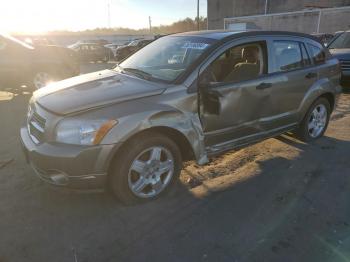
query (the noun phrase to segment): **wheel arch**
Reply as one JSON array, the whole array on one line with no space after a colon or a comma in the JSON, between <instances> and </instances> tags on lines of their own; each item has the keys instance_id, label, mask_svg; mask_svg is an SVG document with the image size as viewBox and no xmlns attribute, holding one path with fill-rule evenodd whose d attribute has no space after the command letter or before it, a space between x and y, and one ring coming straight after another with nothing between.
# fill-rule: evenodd
<instances>
[{"instance_id":1,"label":"wheel arch","mask_svg":"<svg viewBox=\"0 0 350 262\"><path fill-rule=\"evenodd\" d=\"M305 95L302 101L298 110L299 112L299 122L301 122L304 118L308 111L310 107L315 101L321 97L324 97L330 104L332 112L335 108L336 104L336 96L338 92L337 86L336 86L330 81L326 78L322 78L315 82L310 88Z\"/></svg>"},{"instance_id":2,"label":"wheel arch","mask_svg":"<svg viewBox=\"0 0 350 262\"><path fill-rule=\"evenodd\" d=\"M166 126L156 126L150 127L142 130L128 137L126 141L124 141L122 145L113 152L108 165L108 174L109 174L118 155L122 154L124 150L128 150L128 146L131 141L138 138L142 137L146 137L153 134L161 134L175 142L179 147L181 154L183 160L185 161L194 160L196 157L192 146L190 142L186 136L177 129Z\"/></svg>"},{"instance_id":3,"label":"wheel arch","mask_svg":"<svg viewBox=\"0 0 350 262\"><path fill-rule=\"evenodd\" d=\"M329 103L331 108L331 113L335 108L335 95L333 93L329 92L325 93L321 95L316 99L318 99L322 97L327 99Z\"/></svg>"}]
</instances>

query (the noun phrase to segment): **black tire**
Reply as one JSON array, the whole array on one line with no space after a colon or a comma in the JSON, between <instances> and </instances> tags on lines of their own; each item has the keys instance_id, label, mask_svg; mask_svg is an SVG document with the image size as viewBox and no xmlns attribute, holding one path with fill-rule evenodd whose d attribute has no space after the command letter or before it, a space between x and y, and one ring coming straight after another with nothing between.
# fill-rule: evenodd
<instances>
[{"instance_id":1,"label":"black tire","mask_svg":"<svg viewBox=\"0 0 350 262\"><path fill-rule=\"evenodd\" d=\"M294 132L297 138L304 142L310 142L322 137L327 129L329 122L331 111L331 107L329 102L326 98L322 97L316 100L310 107L308 111L300 125L298 129ZM311 115L315 108L319 106L320 105L324 105L327 111L326 123L321 133L314 137L311 136L309 130L308 126L311 116Z\"/></svg>"},{"instance_id":2,"label":"black tire","mask_svg":"<svg viewBox=\"0 0 350 262\"><path fill-rule=\"evenodd\" d=\"M109 187L122 203L129 205L145 202L157 198L165 193L175 182L179 176L182 168L182 159L181 152L176 143L164 135L156 133L146 133L133 139L124 146L115 158L109 177ZM174 162L174 170L170 181L164 189L156 196L145 198L140 197L133 193L129 185L128 177L130 168L133 162L141 152L156 146L160 146L167 149L172 155Z\"/></svg>"}]
</instances>

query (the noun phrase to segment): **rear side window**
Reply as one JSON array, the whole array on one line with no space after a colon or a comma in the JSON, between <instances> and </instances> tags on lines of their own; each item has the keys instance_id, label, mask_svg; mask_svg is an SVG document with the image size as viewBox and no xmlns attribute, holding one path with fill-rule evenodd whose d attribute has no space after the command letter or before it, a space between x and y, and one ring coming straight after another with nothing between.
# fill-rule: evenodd
<instances>
[{"instance_id":1,"label":"rear side window","mask_svg":"<svg viewBox=\"0 0 350 262\"><path fill-rule=\"evenodd\" d=\"M273 41L272 51L275 65L275 72L280 72L293 70L301 68L304 66L303 58L300 46L300 43L296 41L291 41L280 40L276 41Z\"/></svg>"},{"instance_id":2,"label":"rear side window","mask_svg":"<svg viewBox=\"0 0 350 262\"><path fill-rule=\"evenodd\" d=\"M324 63L326 59L326 55L324 51L319 47L315 46L311 44L308 44L309 49L311 53L311 57L315 65L316 64L320 64Z\"/></svg>"}]
</instances>

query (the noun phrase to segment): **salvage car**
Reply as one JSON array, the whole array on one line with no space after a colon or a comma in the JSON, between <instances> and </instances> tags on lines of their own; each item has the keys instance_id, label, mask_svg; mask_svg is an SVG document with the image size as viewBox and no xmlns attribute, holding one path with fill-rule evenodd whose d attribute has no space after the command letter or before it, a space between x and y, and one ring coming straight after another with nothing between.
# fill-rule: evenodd
<instances>
[{"instance_id":1,"label":"salvage car","mask_svg":"<svg viewBox=\"0 0 350 262\"><path fill-rule=\"evenodd\" d=\"M75 51L78 58L80 62L100 62L98 61L107 62L115 57L112 50L111 49L99 44L93 43L77 43L70 46L68 47Z\"/></svg>"},{"instance_id":2,"label":"salvage car","mask_svg":"<svg viewBox=\"0 0 350 262\"><path fill-rule=\"evenodd\" d=\"M142 39L140 40L135 40L126 45L118 47L116 50L115 57L117 61L120 61L131 55L137 51L144 47L153 41L155 40L146 40Z\"/></svg>"},{"instance_id":3,"label":"salvage car","mask_svg":"<svg viewBox=\"0 0 350 262\"><path fill-rule=\"evenodd\" d=\"M26 126L21 129L21 139L26 158L40 178L47 182L57 186L85 189L108 188L125 203L134 203L153 199L164 193L176 180L180 173L183 161L194 159L200 165L208 163L210 157L240 147L287 132L294 132L302 141L311 142L323 136L341 89L339 84L340 74L339 63L317 39L311 36L298 33L261 31L254 32L202 31L171 35L159 39L139 51L112 69L88 74L58 82L35 92L30 102Z\"/></svg>"},{"instance_id":4,"label":"salvage car","mask_svg":"<svg viewBox=\"0 0 350 262\"><path fill-rule=\"evenodd\" d=\"M347 32L343 32L334 39L328 46L328 47L330 51L333 56L339 59L341 65L342 75L342 80L341 78L342 83L346 85L350 84L350 31L345 31Z\"/></svg>"},{"instance_id":5,"label":"salvage car","mask_svg":"<svg viewBox=\"0 0 350 262\"><path fill-rule=\"evenodd\" d=\"M15 84L28 84L35 87L37 90L52 82L78 75L80 70L79 65L73 52L67 48L56 46L38 46L34 47L8 35L0 35L0 83L4 85Z\"/></svg>"}]
</instances>

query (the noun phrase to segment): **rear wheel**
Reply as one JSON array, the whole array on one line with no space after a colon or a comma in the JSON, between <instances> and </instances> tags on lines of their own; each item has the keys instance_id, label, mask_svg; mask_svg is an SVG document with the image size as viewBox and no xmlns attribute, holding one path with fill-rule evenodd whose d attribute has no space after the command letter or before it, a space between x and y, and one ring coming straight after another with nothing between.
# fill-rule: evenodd
<instances>
[{"instance_id":1,"label":"rear wheel","mask_svg":"<svg viewBox=\"0 0 350 262\"><path fill-rule=\"evenodd\" d=\"M180 151L177 145L171 140L165 136L160 134L148 134L148 136L141 136L128 143L121 154L117 156L117 160L114 165L110 177L111 186L114 193L124 204L132 204L149 200L156 198L167 190L174 182L180 174L182 166L182 160Z\"/></svg>"},{"instance_id":2,"label":"rear wheel","mask_svg":"<svg viewBox=\"0 0 350 262\"><path fill-rule=\"evenodd\" d=\"M325 98L318 98L312 105L309 110L300 126L296 132L297 137L301 140L307 142L317 139L323 136L327 128L329 121L331 110L329 101Z\"/></svg>"}]
</instances>

